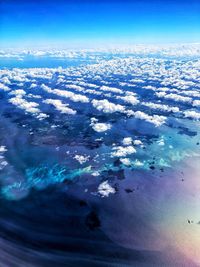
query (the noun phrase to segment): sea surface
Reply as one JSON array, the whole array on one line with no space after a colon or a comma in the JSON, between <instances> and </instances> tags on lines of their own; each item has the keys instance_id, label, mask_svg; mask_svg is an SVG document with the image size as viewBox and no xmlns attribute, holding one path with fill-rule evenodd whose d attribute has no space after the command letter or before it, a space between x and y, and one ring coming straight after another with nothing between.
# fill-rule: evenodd
<instances>
[{"instance_id":1,"label":"sea surface","mask_svg":"<svg viewBox=\"0 0 200 267\"><path fill-rule=\"evenodd\" d=\"M93 55L88 53L71 58L23 56L18 58L5 58L1 61L0 68L0 266L5 267L91 267L101 266L160 267L193 267L200 266L200 109L200 60L196 58L170 58L144 55L99 53Z\"/></svg>"}]
</instances>

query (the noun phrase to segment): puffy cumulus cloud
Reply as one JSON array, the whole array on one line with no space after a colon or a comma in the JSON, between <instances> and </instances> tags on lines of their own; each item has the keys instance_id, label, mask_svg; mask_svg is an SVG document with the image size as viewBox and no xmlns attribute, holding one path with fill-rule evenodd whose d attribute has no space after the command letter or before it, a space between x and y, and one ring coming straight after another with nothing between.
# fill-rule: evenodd
<instances>
[{"instance_id":1,"label":"puffy cumulus cloud","mask_svg":"<svg viewBox=\"0 0 200 267\"><path fill-rule=\"evenodd\" d=\"M199 120L200 118L200 113L192 110L186 110L188 111L184 111L183 113L186 118L194 119L195 120Z\"/></svg>"},{"instance_id":2,"label":"puffy cumulus cloud","mask_svg":"<svg viewBox=\"0 0 200 267\"><path fill-rule=\"evenodd\" d=\"M7 150L6 146L0 146L0 153L3 153L7 151Z\"/></svg>"},{"instance_id":3,"label":"puffy cumulus cloud","mask_svg":"<svg viewBox=\"0 0 200 267\"><path fill-rule=\"evenodd\" d=\"M18 90L14 90L9 93L11 95L22 96L26 95L26 92L22 89L16 89Z\"/></svg>"},{"instance_id":4,"label":"puffy cumulus cloud","mask_svg":"<svg viewBox=\"0 0 200 267\"><path fill-rule=\"evenodd\" d=\"M92 89L86 89L85 92L86 93L94 95L102 95L102 92L97 91Z\"/></svg>"},{"instance_id":5,"label":"puffy cumulus cloud","mask_svg":"<svg viewBox=\"0 0 200 267\"><path fill-rule=\"evenodd\" d=\"M194 107L200 107L200 100L194 100L192 104Z\"/></svg>"},{"instance_id":6,"label":"puffy cumulus cloud","mask_svg":"<svg viewBox=\"0 0 200 267\"><path fill-rule=\"evenodd\" d=\"M38 109L39 104L34 102L29 102L24 99L20 96L15 96L17 97L10 98L9 101L12 104L28 113L30 113L32 114L40 120L42 120L48 117L48 115L43 113L42 114L39 108Z\"/></svg>"},{"instance_id":7,"label":"puffy cumulus cloud","mask_svg":"<svg viewBox=\"0 0 200 267\"><path fill-rule=\"evenodd\" d=\"M178 95L176 94L170 93L172 94L166 95L166 99L175 100L173 101L182 102L190 103L192 100L192 98Z\"/></svg>"},{"instance_id":8,"label":"puffy cumulus cloud","mask_svg":"<svg viewBox=\"0 0 200 267\"><path fill-rule=\"evenodd\" d=\"M97 110L102 111L105 113L123 112L125 111L125 107L119 104L115 104L111 102L110 102L106 99L102 100L98 100L94 99L92 101L93 108L94 106Z\"/></svg>"},{"instance_id":9,"label":"puffy cumulus cloud","mask_svg":"<svg viewBox=\"0 0 200 267\"><path fill-rule=\"evenodd\" d=\"M136 149L132 146L128 145L130 146L124 146L126 147L120 146L113 147L113 152L111 154L112 157L126 157L128 155L136 153Z\"/></svg>"},{"instance_id":10,"label":"puffy cumulus cloud","mask_svg":"<svg viewBox=\"0 0 200 267\"><path fill-rule=\"evenodd\" d=\"M10 99L9 98L9 102L21 109L25 110L26 112L33 113L38 113L41 111L37 108L39 105L40 104L33 102L29 102L22 98L23 97L15 96L17 97L14 97Z\"/></svg>"},{"instance_id":11,"label":"puffy cumulus cloud","mask_svg":"<svg viewBox=\"0 0 200 267\"><path fill-rule=\"evenodd\" d=\"M30 98L41 99L43 97L40 95L28 94L27 97Z\"/></svg>"},{"instance_id":12,"label":"puffy cumulus cloud","mask_svg":"<svg viewBox=\"0 0 200 267\"><path fill-rule=\"evenodd\" d=\"M73 115L77 114L76 113L76 111L68 107L67 104L62 103L62 101L61 100L53 99L45 99L47 100L43 100L43 103L49 104L53 105L56 109L62 113Z\"/></svg>"},{"instance_id":13,"label":"puffy cumulus cloud","mask_svg":"<svg viewBox=\"0 0 200 267\"><path fill-rule=\"evenodd\" d=\"M127 103L134 105L136 105L140 102L139 101L134 95L128 95L124 96L121 97L119 96L115 98L120 99Z\"/></svg>"},{"instance_id":14,"label":"puffy cumulus cloud","mask_svg":"<svg viewBox=\"0 0 200 267\"><path fill-rule=\"evenodd\" d=\"M110 129L112 128L110 127L112 127L110 123L99 123L97 119L95 118L91 118L91 121L90 126L92 126L93 130L97 132L104 132Z\"/></svg>"},{"instance_id":15,"label":"puffy cumulus cloud","mask_svg":"<svg viewBox=\"0 0 200 267\"><path fill-rule=\"evenodd\" d=\"M88 83L83 81L82 81L78 82L79 87L80 86L89 87L94 89L99 88L99 86L95 84Z\"/></svg>"},{"instance_id":16,"label":"puffy cumulus cloud","mask_svg":"<svg viewBox=\"0 0 200 267\"><path fill-rule=\"evenodd\" d=\"M167 94L164 92L158 92L157 91L156 96L160 98L164 98L168 100L172 100L177 102L190 103L192 102L192 98L191 97L183 96L176 94L173 93Z\"/></svg>"},{"instance_id":17,"label":"puffy cumulus cloud","mask_svg":"<svg viewBox=\"0 0 200 267\"><path fill-rule=\"evenodd\" d=\"M122 144L125 145L130 145L134 142L133 141L131 137L126 137L122 140Z\"/></svg>"},{"instance_id":18,"label":"puffy cumulus cloud","mask_svg":"<svg viewBox=\"0 0 200 267\"><path fill-rule=\"evenodd\" d=\"M144 163L140 161L137 159L133 162L134 166L140 167L144 165Z\"/></svg>"},{"instance_id":19,"label":"puffy cumulus cloud","mask_svg":"<svg viewBox=\"0 0 200 267\"><path fill-rule=\"evenodd\" d=\"M116 88L103 85L103 87L102 85L99 89L102 91L108 91L113 93L122 94L123 94L123 91L120 89Z\"/></svg>"},{"instance_id":20,"label":"puffy cumulus cloud","mask_svg":"<svg viewBox=\"0 0 200 267\"><path fill-rule=\"evenodd\" d=\"M165 141L163 135L157 142L158 145L160 146L164 146L165 145Z\"/></svg>"},{"instance_id":21,"label":"puffy cumulus cloud","mask_svg":"<svg viewBox=\"0 0 200 267\"><path fill-rule=\"evenodd\" d=\"M134 140L133 143L135 145L143 145L142 141L140 140Z\"/></svg>"},{"instance_id":22,"label":"puffy cumulus cloud","mask_svg":"<svg viewBox=\"0 0 200 267\"><path fill-rule=\"evenodd\" d=\"M141 88L149 90L156 91L157 88L156 87L151 85L146 85L148 86L144 86Z\"/></svg>"},{"instance_id":23,"label":"puffy cumulus cloud","mask_svg":"<svg viewBox=\"0 0 200 267\"><path fill-rule=\"evenodd\" d=\"M107 123L96 123L92 125L92 128L97 132L104 132L110 129L111 129L111 124Z\"/></svg>"},{"instance_id":24,"label":"puffy cumulus cloud","mask_svg":"<svg viewBox=\"0 0 200 267\"><path fill-rule=\"evenodd\" d=\"M66 85L66 88L76 90L74 91L79 91L80 92L84 91L84 88L78 85L72 84L68 84L70 85Z\"/></svg>"},{"instance_id":25,"label":"puffy cumulus cloud","mask_svg":"<svg viewBox=\"0 0 200 267\"><path fill-rule=\"evenodd\" d=\"M155 95L159 98L165 98L166 94L165 92L156 92Z\"/></svg>"},{"instance_id":26,"label":"puffy cumulus cloud","mask_svg":"<svg viewBox=\"0 0 200 267\"><path fill-rule=\"evenodd\" d=\"M79 94L76 94L72 92L65 90L56 89L52 89L49 87L43 84L42 83L41 87L43 90L49 93L51 93L57 95L61 97L67 98L74 102L78 102L87 103L89 102L89 98L87 96Z\"/></svg>"},{"instance_id":27,"label":"puffy cumulus cloud","mask_svg":"<svg viewBox=\"0 0 200 267\"><path fill-rule=\"evenodd\" d=\"M20 83L24 84L22 89L27 92L26 96L26 101L30 98L43 98L52 99L51 94L62 100L62 102L55 102L51 104L61 111L69 112L73 113L68 106L63 103L68 101L61 98L66 98L70 101L88 103L91 101L92 106L102 113L109 113L118 112L153 123L156 126L160 126L166 121L166 117L162 116L156 115L156 110L166 112L176 113L185 114L179 110L181 103L191 104L191 107L200 107L199 92L199 81L200 61L195 59L186 60L166 60L162 58L154 57L131 57L127 54L122 56L116 50L109 61L104 55L98 54L98 59L95 64L83 65L64 69L60 68L41 68L19 69L0 69L0 89L11 92L12 88L4 87L13 84L14 89L12 94L16 96L20 96ZM28 92L26 89L33 89L37 86L37 94L40 89L44 91L38 97L31 94L34 90ZM97 131L105 129L104 125L97 121L95 125ZM57 80L62 83L61 87L53 88ZM143 95L148 94L148 102L145 102ZM39 110L39 106L32 106L33 109ZM187 110L193 112L189 115L194 117L193 110ZM130 106L138 104L136 112L134 106ZM24 94L21 90L21 99ZM96 100L99 95L101 100ZM41 114L38 110L37 117ZM82 104L79 108L83 108ZM174 117L174 114L169 115ZM53 55L53 52L49 54Z\"/></svg>"},{"instance_id":28,"label":"puffy cumulus cloud","mask_svg":"<svg viewBox=\"0 0 200 267\"><path fill-rule=\"evenodd\" d=\"M44 113L40 113L35 117L38 118L40 120L42 120L49 117L50 116Z\"/></svg>"},{"instance_id":29,"label":"puffy cumulus cloud","mask_svg":"<svg viewBox=\"0 0 200 267\"><path fill-rule=\"evenodd\" d=\"M37 84L36 83L32 83L29 88L32 89L37 87Z\"/></svg>"},{"instance_id":30,"label":"puffy cumulus cloud","mask_svg":"<svg viewBox=\"0 0 200 267\"><path fill-rule=\"evenodd\" d=\"M186 91L181 91L181 95L182 94L193 97L200 97L200 92L195 90L190 90Z\"/></svg>"},{"instance_id":31,"label":"puffy cumulus cloud","mask_svg":"<svg viewBox=\"0 0 200 267\"><path fill-rule=\"evenodd\" d=\"M98 187L98 192L101 197L107 197L111 194L117 193L116 192L115 188L112 187L108 182L109 181L105 181L101 183Z\"/></svg>"},{"instance_id":32,"label":"puffy cumulus cloud","mask_svg":"<svg viewBox=\"0 0 200 267\"><path fill-rule=\"evenodd\" d=\"M0 90L7 91L11 90L10 89L8 86L2 83L0 83Z\"/></svg>"},{"instance_id":33,"label":"puffy cumulus cloud","mask_svg":"<svg viewBox=\"0 0 200 267\"><path fill-rule=\"evenodd\" d=\"M81 155L75 155L74 158L76 160L81 164L82 164L86 163L89 159L90 157L89 156Z\"/></svg>"},{"instance_id":34,"label":"puffy cumulus cloud","mask_svg":"<svg viewBox=\"0 0 200 267\"><path fill-rule=\"evenodd\" d=\"M40 87L40 88L49 93L52 93L53 91L50 87L44 84L43 83Z\"/></svg>"},{"instance_id":35,"label":"puffy cumulus cloud","mask_svg":"<svg viewBox=\"0 0 200 267\"><path fill-rule=\"evenodd\" d=\"M136 79L131 79L130 82L137 83L145 83L145 81L141 79L135 78Z\"/></svg>"},{"instance_id":36,"label":"puffy cumulus cloud","mask_svg":"<svg viewBox=\"0 0 200 267\"><path fill-rule=\"evenodd\" d=\"M84 95L76 94L72 92L62 90L58 89L54 89L53 91L52 89L52 93L65 98L69 98L71 101L76 102L88 103L89 102L89 98Z\"/></svg>"},{"instance_id":37,"label":"puffy cumulus cloud","mask_svg":"<svg viewBox=\"0 0 200 267\"><path fill-rule=\"evenodd\" d=\"M11 83L8 77L5 76L0 79L0 80L3 84L10 85Z\"/></svg>"},{"instance_id":38,"label":"puffy cumulus cloud","mask_svg":"<svg viewBox=\"0 0 200 267\"><path fill-rule=\"evenodd\" d=\"M131 162L129 158L120 158L120 160L124 165L129 166L131 165Z\"/></svg>"},{"instance_id":39,"label":"puffy cumulus cloud","mask_svg":"<svg viewBox=\"0 0 200 267\"><path fill-rule=\"evenodd\" d=\"M139 119L144 120L153 124L157 127L160 126L166 122L167 118L165 116L153 115L151 116L141 111L136 111L134 114L135 118Z\"/></svg>"},{"instance_id":40,"label":"puffy cumulus cloud","mask_svg":"<svg viewBox=\"0 0 200 267\"><path fill-rule=\"evenodd\" d=\"M179 107L170 106L168 105L155 103L149 102L142 102L141 104L144 106L148 107L152 109L158 110L166 112L170 112L177 113L180 111L179 108Z\"/></svg>"}]
</instances>

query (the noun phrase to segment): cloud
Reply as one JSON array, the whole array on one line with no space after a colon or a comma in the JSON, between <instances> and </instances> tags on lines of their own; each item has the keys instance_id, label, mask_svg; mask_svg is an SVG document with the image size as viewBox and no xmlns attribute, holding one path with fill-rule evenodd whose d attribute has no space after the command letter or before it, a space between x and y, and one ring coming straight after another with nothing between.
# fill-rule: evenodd
<instances>
[{"instance_id":1,"label":"cloud","mask_svg":"<svg viewBox=\"0 0 200 267\"><path fill-rule=\"evenodd\" d=\"M7 150L6 146L0 146L0 153L6 152Z\"/></svg>"},{"instance_id":2,"label":"cloud","mask_svg":"<svg viewBox=\"0 0 200 267\"><path fill-rule=\"evenodd\" d=\"M78 85L72 84L68 84L70 85L66 85L66 88L75 90L80 92L84 91L84 88Z\"/></svg>"},{"instance_id":3,"label":"cloud","mask_svg":"<svg viewBox=\"0 0 200 267\"><path fill-rule=\"evenodd\" d=\"M72 92L65 90L56 89L52 89L49 87L43 84L42 83L41 87L43 90L49 93L50 93L60 96L60 97L69 98L71 101L76 102L88 103L89 102L89 98L84 95L76 94Z\"/></svg>"},{"instance_id":4,"label":"cloud","mask_svg":"<svg viewBox=\"0 0 200 267\"><path fill-rule=\"evenodd\" d=\"M11 103L21 109L25 110L27 112L35 114L35 113L39 113L41 111L37 108L39 105L40 104L33 102L29 102L22 98L22 97L17 96L12 98L8 101Z\"/></svg>"},{"instance_id":5,"label":"cloud","mask_svg":"<svg viewBox=\"0 0 200 267\"><path fill-rule=\"evenodd\" d=\"M134 114L135 118L139 119L144 120L153 124L157 127L160 126L166 122L167 118L163 116L155 115L153 115L151 116L141 111L136 111Z\"/></svg>"},{"instance_id":6,"label":"cloud","mask_svg":"<svg viewBox=\"0 0 200 267\"><path fill-rule=\"evenodd\" d=\"M0 90L7 91L11 90L10 89L9 87L2 83L0 83Z\"/></svg>"},{"instance_id":7,"label":"cloud","mask_svg":"<svg viewBox=\"0 0 200 267\"><path fill-rule=\"evenodd\" d=\"M156 96L160 98L164 98L168 100L176 101L177 102L190 103L192 102L192 98L190 97L183 96L176 94L172 94L174 93L167 94L164 92L158 92L157 91Z\"/></svg>"},{"instance_id":8,"label":"cloud","mask_svg":"<svg viewBox=\"0 0 200 267\"><path fill-rule=\"evenodd\" d=\"M139 100L137 99L138 98L132 95L125 95L127 96L119 97L119 96L115 98L123 100L125 102L130 104L135 105L139 104Z\"/></svg>"},{"instance_id":9,"label":"cloud","mask_svg":"<svg viewBox=\"0 0 200 267\"><path fill-rule=\"evenodd\" d=\"M115 104L111 102L110 102L106 99L102 100L99 100L93 99L92 102L93 105L97 110L102 111L105 113L123 112L125 111L125 107L119 104Z\"/></svg>"},{"instance_id":10,"label":"cloud","mask_svg":"<svg viewBox=\"0 0 200 267\"><path fill-rule=\"evenodd\" d=\"M143 145L142 141L140 140L134 140L133 143L135 145Z\"/></svg>"},{"instance_id":11,"label":"cloud","mask_svg":"<svg viewBox=\"0 0 200 267\"><path fill-rule=\"evenodd\" d=\"M23 96L27 94L26 93L23 89L17 89L19 90L14 90L9 93L9 95Z\"/></svg>"},{"instance_id":12,"label":"cloud","mask_svg":"<svg viewBox=\"0 0 200 267\"><path fill-rule=\"evenodd\" d=\"M97 132L104 132L110 129L111 129L111 124L107 123L108 124L104 123L96 123L92 125L92 128Z\"/></svg>"},{"instance_id":13,"label":"cloud","mask_svg":"<svg viewBox=\"0 0 200 267\"><path fill-rule=\"evenodd\" d=\"M107 91L119 94L123 94L123 91L120 89L106 86L101 86L100 89L102 91Z\"/></svg>"},{"instance_id":14,"label":"cloud","mask_svg":"<svg viewBox=\"0 0 200 267\"><path fill-rule=\"evenodd\" d=\"M125 145L130 145L134 142L133 141L131 137L126 137L122 140L122 144Z\"/></svg>"},{"instance_id":15,"label":"cloud","mask_svg":"<svg viewBox=\"0 0 200 267\"><path fill-rule=\"evenodd\" d=\"M81 164L82 164L86 163L89 159L89 156L79 155L75 155L74 158L75 159Z\"/></svg>"},{"instance_id":16,"label":"cloud","mask_svg":"<svg viewBox=\"0 0 200 267\"><path fill-rule=\"evenodd\" d=\"M34 116L40 120L42 120L48 117L48 115L44 113L41 113L40 109L38 108L39 104L34 102L29 102L24 99L23 99L21 95L19 95L15 97L9 99L9 102L14 105L20 109L24 110L25 112L33 114Z\"/></svg>"},{"instance_id":17,"label":"cloud","mask_svg":"<svg viewBox=\"0 0 200 267\"><path fill-rule=\"evenodd\" d=\"M155 103L147 102L142 102L141 105L148 107L152 109L158 110L166 112L170 112L177 113L180 111L179 108L179 107L170 106L168 105Z\"/></svg>"},{"instance_id":18,"label":"cloud","mask_svg":"<svg viewBox=\"0 0 200 267\"><path fill-rule=\"evenodd\" d=\"M124 165L129 166L131 165L131 162L129 158L120 158L120 160Z\"/></svg>"},{"instance_id":19,"label":"cloud","mask_svg":"<svg viewBox=\"0 0 200 267\"><path fill-rule=\"evenodd\" d=\"M73 93L68 91L64 91L59 89L54 89L53 91L52 89L52 93L65 98L69 98L71 101L76 102L88 103L89 102L89 98L83 95Z\"/></svg>"},{"instance_id":20,"label":"cloud","mask_svg":"<svg viewBox=\"0 0 200 267\"><path fill-rule=\"evenodd\" d=\"M62 113L73 115L77 114L76 113L76 111L68 107L67 104L63 104L61 100L51 99L45 99L47 100L43 100L43 103L49 104L53 105L56 109Z\"/></svg>"},{"instance_id":21,"label":"cloud","mask_svg":"<svg viewBox=\"0 0 200 267\"><path fill-rule=\"evenodd\" d=\"M197 112L192 110L193 111L189 110L188 111L184 111L183 113L186 118L191 118L192 119L199 120L200 118L200 113Z\"/></svg>"},{"instance_id":22,"label":"cloud","mask_svg":"<svg viewBox=\"0 0 200 267\"><path fill-rule=\"evenodd\" d=\"M109 185L108 181L105 181L101 183L98 187L98 192L101 196L102 197L107 197L111 194L117 193L116 192L115 188L114 188L110 185Z\"/></svg>"},{"instance_id":23,"label":"cloud","mask_svg":"<svg viewBox=\"0 0 200 267\"><path fill-rule=\"evenodd\" d=\"M97 119L95 118L91 118L91 121L90 126L92 126L93 130L97 132L104 132L110 129L112 128L110 127L112 127L110 123L99 123Z\"/></svg>"},{"instance_id":24,"label":"cloud","mask_svg":"<svg viewBox=\"0 0 200 267\"><path fill-rule=\"evenodd\" d=\"M111 154L112 157L126 157L128 155L136 153L136 149L132 146L129 145L125 147L121 146L119 146L113 147L113 151L114 150Z\"/></svg>"},{"instance_id":25,"label":"cloud","mask_svg":"<svg viewBox=\"0 0 200 267\"><path fill-rule=\"evenodd\" d=\"M192 104L192 105L196 107L200 107L200 100L194 100Z\"/></svg>"}]
</instances>

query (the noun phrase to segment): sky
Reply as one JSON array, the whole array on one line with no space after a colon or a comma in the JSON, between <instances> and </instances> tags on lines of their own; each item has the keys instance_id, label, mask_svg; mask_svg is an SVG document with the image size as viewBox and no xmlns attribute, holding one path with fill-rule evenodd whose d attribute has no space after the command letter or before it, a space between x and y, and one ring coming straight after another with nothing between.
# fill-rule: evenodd
<instances>
[{"instance_id":1,"label":"sky","mask_svg":"<svg viewBox=\"0 0 200 267\"><path fill-rule=\"evenodd\" d=\"M60 0L0 0L0 48L8 48L17 47L21 48L48 47L80 47L84 48L119 44L152 43L177 43L200 42L200 0L131 0L72 0L68 1Z\"/></svg>"}]
</instances>

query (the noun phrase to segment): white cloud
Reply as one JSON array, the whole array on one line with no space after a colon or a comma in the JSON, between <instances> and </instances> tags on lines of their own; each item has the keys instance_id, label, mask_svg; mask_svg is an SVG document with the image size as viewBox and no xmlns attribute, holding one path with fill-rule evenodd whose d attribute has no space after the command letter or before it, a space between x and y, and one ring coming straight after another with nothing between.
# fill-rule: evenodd
<instances>
[{"instance_id":1,"label":"white cloud","mask_svg":"<svg viewBox=\"0 0 200 267\"><path fill-rule=\"evenodd\" d=\"M10 89L9 87L2 83L0 83L0 90L7 91L11 90Z\"/></svg>"},{"instance_id":2,"label":"white cloud","mask_svg":"<svg viewBox=\"0 0 200 267\"><path fill-rule=\"evenodd\" d=\"M9 93L11 95L21 96L26 95L26 92L22 89L16 89L18 90L14 90Z\"/></svg>"},{"instance_id":3,"label":"white cloud","mask_svg":"<svg viewBox=\"0 0 200 267\"><path fill-rule=\"evenodd\" d=\"M82 164L86 163L89 159L89 156L79 155L75 155L74 158L75 159L81 164Z\"/></svg>"},{"instance_id":4,"label":"white cloud","mask_svg":"<svg viewBox=\"0 0 200 267\"><path fill-rule=\"evenodd\" d=\"M110 185L109 185L108 181L105 181L101 183L98 187L98 193L103 197L107 197L111 194L117 193L116 192L115 188L114 188Z\"/></svg>"},{"instance_id":5,"label":"white cloud","mask_svg":"<svg viewBox=\"0 0 200 267\"><path fill-rule=\"evenodd\" d=\"M125 107L121 105L112 103L111 101L110 103L107 99L101 100L99 100L93 99L92 102L93 105L97 110L102 111L106 113L123 112L125 111Z\"/></svg>"},{"instance_id":6,"label":"white cloud","mask_svg":"<svg viewBox=\"0 0 200 267\"><path fill-rule=\"evenodd\" d=\"M34 102L29 102L22 98L21 95L18 95L14 97L9 99L9 102L19 108L23 110L28 113L30 113L40 120L42 120L48 117L48 115L43 113L42 114L39 108L38 109L39 104Z\"/></svg>"},{"instance_id":7,"label":"white cloud","mask_svg":"<svg viewBox=\"0 0 200 267\"><path fill-rule=\"evenodd\" d=\"M62 103L62 101L61 100L53 99L45 99L47 100L43 100L43 103L49 104L53 105L56 109L62 113L73 115L77 114L76 113L76 111L68 107L67 104Z\"/></svg>"},{"instance_id":8,"label":"white cloud","mask_svg":"<svg viewBox=\"0 0 200 267\"><path fill-rule=\"evenodd\" d=\"M120 94L123 94L123 91L120 89L106 86L101 86L99 89L102 91L107 91Z\"/></svg>"},{"instance_id":9,"label":"white cloud","mask_svg":"<svg viewBox=\"0 0 200 267\"><path fill-rule=\"evenodd\" d=\"M199 113L195 111L187 110L189 111L184 111L183 113L186 118L191 118L192 119L199 120L200 118L200 113Z\"/></svg>"},{"instance_id":10,"label":"white cloud","mask_svg":"<svg viewBox=\"0 0 200 267\"><path fill-rule=\"evenodd\" d=\"M72 84L68 85L66 85L66 88L72 89L80 92L84 91L84 88L78 85Z\"/></svg>"},{"instance_id":11,"label":"white cloud","mask_svg":"<svg viewBox=\"0 0 200 267\"><path fill-rule=\"evenodd\" d=\"M167 94L164 92L160 92L156 93L156 96L160 98L164 98L170 100L172 100L177 102L190 103L192 102L192 98L191 97L183 96L176 94L172 94L174 93Z\"/></svg>"},{"instance_id":12,"label":"white cloud","mask_svg":"<svg viewBox=\"0 0 200 267\"><path fill-rule=\"evenodd\" d=\"M142 102L141 104L152 109L158 110L166 112L171 112L178 113L180 111L179 108L179 107L170 106L168 105L155 103L147 102Z\"/></svg>"},{"instance_id":13,"label":"white cloud","mask_svg":"<svg viewBox=\"0 0 200 267\"><path fill-rule=\"evenodd\" d=\"M38 118L40 120L42 120L49 117L50 116L44 113L40 113L35 117Z\"/></svg>"},{"instance_id":14,"label":"white cloud","mask_svg":"<svg viewBox=\"0 0 200 267\"><path fill-rule=\"evenodd\" d=\"M110 129L111 129L111 124L109 123L99 123L97 119L95 118L91 118L91 121L90 126L92 126L93 130L97 132L104 132Z\"/></svg>"},{"instance_id":15,"label":"white cloud","mask_svg":"<svg viewBox=\"0 0 200 267\"><path fill-rule=\"evenodd\" d=\"M33 102L29 102L22 98L22 97L17 96L12 98L8 101L11 103L21 109L25 110L26 112L33 113L38 113L41 111L37 108L39 105L40 104Z\"/></svg>"},{"instance_id":16,"label":"white cloud","mask_svg":"<svg viewBox=\"0 0 200 267\"><path fill-rule=\"evenodd\" d=\"M153 124L157 127L160 126L165 123L167 118L163 116L155 115L153 115L151 116L141 111L136 111L134 114L135 118L139 119L144 120Z\"/></svg>"},{"instance_id":17,"label":"white cloud","mask_svg":"<svg viewBox=\"0 0 200 267\"><path fill-rule=\"evenodd\" d=\"M122 97L119 96L115 98L120 99L121 99L127 103L129 103L133 105L135 105L139 103L139 100L137 99L138 98L132 95L127 95Z\"/></svg>"},{"instance_id":18,"label":"white cloud","mask_svg":"<svg viewBox=\"0 0 200 267\"><path fill-rule=\"evenodd\" d=\"M129 158L120 158L120 160L124 165L129 166L131 165L131 162Z\"/></svg>"},{"instance_id":19,"label":"white cloud","mask_svg":"<svg viewBox=\"0 0 200 267\"><path fill-rule=\"evenodd\" d=\"M111 129L111 124L107 123L96 123L92 125L92 129L93 127L94 131L99 132L104 132L110 129Z\"/></svg>"},{"instance_id":20,"label":"white cloud","mask_svg":"<svg viewBox=\"0 0 200 267\"><path fill-rule=\"evenodd\" d=\"M4 152L8 151L7 150L6 146L0 146L0 153Z\"/></svg>"},{"instance_id":21,"label":"white cloud","mask_svg":"<svg viewBox=\"0 0 200 267\"><path fill-rule=\"evenodd\" d=\"M142 141L140 140L134 140L133 143L135 145L143 145Z\"/></svg>"},{"instance_id":22,"label":"white cloud","mask_svg":"<svg viewBox=\"0 0 200 267\"><path fill-rule=\"evenodd\" d=\"M136 149L132 146L125 146L127 147L119 146L115 146L117 147L113 147L113 151L114 150L111 154L112 157L126 157L128 155L136 153Z\"/></svg>"},{"instance_id":23,"label":"white cloud","mask_svg":"<svg viewBox=\"0 0 200 267\"><path fill-rule=\"evenodd\" d=\"M29 88L32 89L37 87L37 85L38 84L32 83Z\"/></svg>"},{"instance_id":24,"label":"white cloud","mask_svg":"<svg viewBox=\"0 0 200 267\"><path fill-rule=\"evenodd\" d=\"M72 93L74 92L65 91L58 89L54 89L53 91L52 89L52 93L65 98L69 98L71 101L76 102L88 103L89 101L88 97L87 97L83 95Z\"/></svg>"},{"instance_id":25,"label":"white cloud","mask_svg":"<svg viewBox=\"0 0 200 267\"><path fill-rule=\"evenodd\" d=\"M131 137L126 137L122 140L122 144L125 145L130 145L134 142L133 141Z\"/></svg>"},{"instance_id":26,"label":"white cloud","mask_svg":"<svg viewBox=\"0 0 200 267\"><path fill-rule=\"evenodd\" d=\"M193 102L193 106L198 107L200 107L200 100L194 100Z\"/></svg>"},{"instance_id":27,"label":"white cloud","mask_svg":"<svg viewBox=\"0 0 200 267\"><path fill-rule=\"evenodd\" d=\"M137 159L132 163L136 166L139 167L140 167L144 165L145 164Z\"/></svg>"}]
</instances>

